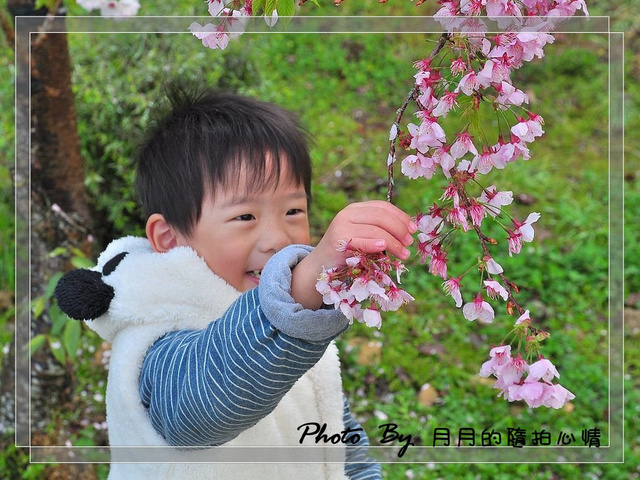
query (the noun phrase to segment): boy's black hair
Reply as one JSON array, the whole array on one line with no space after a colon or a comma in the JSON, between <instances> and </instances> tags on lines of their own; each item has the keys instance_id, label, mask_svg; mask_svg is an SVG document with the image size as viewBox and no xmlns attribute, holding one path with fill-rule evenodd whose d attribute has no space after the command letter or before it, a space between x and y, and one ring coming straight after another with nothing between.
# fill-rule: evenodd
<instances>
[{"instance_id":1,"label":"boy's black hair","mask_svg":"<svg viewBox=\"0 0 640 480\"><path fill-rule=\"evenodd\" d=\"M202 204L206 193L214 196L217 188L236 188L241 169L247 172L247 190L260 192L277 186L281 170L286 167L292 180L304 187L310 202L311 164L308 146L308 136L292 113L275 105L232 93L213 90L193 81L174 81L165 84L165 98L155 108L154 117L138 151L135 186L140 200L147 216L156 213L162 214L167 222L181 233L189 237L201 215ZM269 169L267 157L271 160Z\"/></svg>"}]
</instances>

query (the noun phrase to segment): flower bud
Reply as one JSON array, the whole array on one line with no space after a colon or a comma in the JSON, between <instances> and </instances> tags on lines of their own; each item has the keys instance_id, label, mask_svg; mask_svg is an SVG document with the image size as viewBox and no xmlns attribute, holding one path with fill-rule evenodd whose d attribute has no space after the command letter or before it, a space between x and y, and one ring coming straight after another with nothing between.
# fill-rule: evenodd
<instances>
[{"instance_id":1,"label":"flower bud","mask_svg":"<svg viewBox=\"0 0 640 480\"><path fill-rule=\"evenodd\" d=\"M539 342L543 341L551 336L550 333L549 333L545 331L538 331L538 332L535 337L535 340Z\"/></svg>"},{"instance_id":2,"label":"flower bud","mask_svg":"<svg viewBox=\"0 0 640 480\"><path fill-rule=\"evenodd\" d=\"M483 235L484 239L484 240L493 245L497 245L499 243L494 238L488 237Z\"/></svg>"},{"instance_id":3,"label":"flower bud","mask_svg":"<svg viewBox=\"0 0 640 480\"><path fill-rule=\"evenodd\" d=\"M510 299L507 303L506 308L507 314L511 316L514 312L514 306L512 301Z\"/></svg>"}]
</instances>

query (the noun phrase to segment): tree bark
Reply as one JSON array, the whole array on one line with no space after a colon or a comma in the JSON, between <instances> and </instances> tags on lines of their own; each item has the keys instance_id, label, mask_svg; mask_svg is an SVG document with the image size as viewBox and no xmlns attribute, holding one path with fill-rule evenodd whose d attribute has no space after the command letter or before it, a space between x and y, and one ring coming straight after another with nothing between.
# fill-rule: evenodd
<instances>
[{"instance_id":1,"label":"tree bark","mask_svg":"<svg viewBox=\"0 0 640 480\"><path fill-rule=\"evenodd\" d=\"M84 163L81 156L71 79L71 64L66 33L45 33L37 37L32 46L32 120L35 127L32 138L34 144L32 171L33 179L52 203L56 203L66 212L75 212L82 220L83 224L87 225L92 221L84 183ZM58 18L54 21L63 23L63 18Z\"/></svg>"}]
</instances>

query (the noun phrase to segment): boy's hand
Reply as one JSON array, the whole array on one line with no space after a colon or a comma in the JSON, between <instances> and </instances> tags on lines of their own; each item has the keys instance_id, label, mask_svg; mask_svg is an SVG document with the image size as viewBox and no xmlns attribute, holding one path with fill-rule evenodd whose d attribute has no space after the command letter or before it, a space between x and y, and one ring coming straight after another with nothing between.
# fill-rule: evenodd
<instances>
[{"instance_id":1,"label":"boy's hand","mask_svg":"<svg viewBox=\"0 0 640 480\"><path fill-rule=\"evenodd\" d=\"M352 254L340 250L340 245L350 241L350 246L366 253L375 253L384 251L402 260L409 258L410 252L405 248L413 242L412 234L417 231L417 226L411 217L390 203L383 201L369 201L349 205L337 214L315 249L294 268L291 289L292 298L306 308L317 309L322 305L322 297L314 287L323 268L328 269L345 265L346 259Z\"/></svg>"}]
</instances>

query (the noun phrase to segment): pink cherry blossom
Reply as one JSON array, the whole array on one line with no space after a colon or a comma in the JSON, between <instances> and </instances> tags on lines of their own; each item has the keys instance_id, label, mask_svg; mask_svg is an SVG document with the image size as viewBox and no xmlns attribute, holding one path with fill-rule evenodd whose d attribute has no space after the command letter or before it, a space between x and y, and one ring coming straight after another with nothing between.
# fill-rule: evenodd
<instances>
[{"instance_id":1,"label":"pink cherry blossom","mask_svg":"<svg viewBox=\"0 0 640 480\"><path fill-rule=\"evenodd\" d=\"M510 68L500 59L488 59L485 64L482 70L478 73L478 77L481 77L483 83L494 84L499 84L506 81L510 81L509 72L510 74Z\"/></svg>"},{"instance_id":2,"label":"pink cherry blossom","mask_svg":"<svg viewBox=\"0 0 640 480\"><path fill-rule=\"evenodd\" d=\"M426 111L431 112L435 107L439 100L433 93L433 89L430 87L423 88L420 89L420 93L418 98L419 106Z\"/></svg>"},{"instance_id":3,"label":"pink cherry blossom","mask_svg":"<svg viewBox=\"0 0 640 480\"><path fill-rule=\"evenodd\" d=\"M344 298L337 306L346 318L352 322L354 319L358 321L362 321L362 308L360 304L354 301L350 302Z\"/></svg>"},{"instance_id":4,"label":"pink cherry blossom","mask_svg":"<svg viewBox=\"0 0 640 480\"><path fill-rule=\"evenodd\" d=\"M430 69L431 62L431 58L424 58L424 59L414 62L414 67L419 70L425 71Z\"/></svg>"},{"instance_id":5,"label":"pink cherry blossom","mask_svg":"<svg viewBox=\"0 0 640 480\"><path fill-rule=\"evenodd\" d=\"M490 187L484 189L478 200L482 203L488 205L487 210L490 215L494 217L501 213L501 207L511 204L513 200L513 195L512 191L498 191L495 185L491 185Z\"/></svg>"},{"instance_id":6,"label":"pink cherry blossom","mask_svg":"<svg viewBox=\"0 0 640 480\"><path fill-rule=\"evenodd\" d=\"M572 14L581 7L586 11L583 0L439 0L440 7L435 17L452 35L449 42L440 43L429 57L416 63L415 86L411 97L418 109L416 122L407 124L408 135L398 135L399 119L392 126L388 141L411 150L402 162L402 173L412 179L434 177L438 164L449 181L441 198L443 204L415 217L419 232L417 250L423 262L429 261L429 272L444 278L442 285L446 294L451 296L467 320L491 323L495 315L493 308L483 297L507 301L507 314L524 311L510 295L507 286L517 292L517 287L504 276L502 267L488 253L489 244L498 243L478 230L489 216L498 217L513 200L512 191L499 191L495 185L482 189L478 198L470 190L480 184L480 177L496 169L504 169L512 162L531 158L528 144L544 134L542 117L523 107L530 102L527 94L512 83L512 73L526 62L544 56L544 47L555 40L548 32L560 21L538 21L532 16ZM392 262L378 260L372 263L356 254L352 259L351 277L346 278L339 272L319 281L319 287L332 302L337 297L346 316L379 328L381 323L380 311L394 310L414 298L395 285L389 275ZM491 349L491 359L482 365L481 376L496 376L495 386L508 401L523 401L533 408L545 405L557 408L575 396L571 392L552 382L560 375L550 361L541 359L529 366L520 352L512 358L510 344ZM447 252L460 230L466 231L471 227L477 229L485 257L478 263L481 289L471 302L463 302L460 280L474 268L457 277L447 276ZM531 355L537 354L539 344L548 334L532 327L528 309L518 319L510 334L517 337L519 348ZM524 221L514 220L511 230L500 221L495 222L507 230L509 255L520 252L524 243L534 239L533 225L541 215L534 211ZM499 116L497 142L484 132L486 125L479 126L474 118L441 119L456 114L460 104L470 110L481 112L492 107ZM488 34L489 27L481 17L489 17L506 33ZM481 138L475 145L467 128L472 128ZM389 158L389 167L397 160L391 148ZM456 134L455 142L447 143L446 137ZM456 125L464 128L463 133L455 133ZM453 54L454 61L446 62L447 54ZM403 266L396 271L398 284ZM441 49L446 53L438 59ZM509 128L509 138L503 136Z\"/></svg>"},{"instance_id":7,"label":"pink cherry blossom","mask_svg":"<svg viewBox=\"0 0 640 480\"><path fill-rule=\"evenodd\" d=\"M494 152L494 162L499 169L504 168L506 164L514 160L515 145L510 142L508 143L506 142L500 137L497 144L494 144L491 148Z\"/></svg>"},{"instance_id":8,"label":"pink cherry blossom","mask_svg":"<svg viewBox=\"0 0 640 480\"><path fill-rule=\"evenodd\" d=\"M200 39L205 47L216 49L218 48L222 50L226 49L230 40L230 36L226 31L224 25L214 25L210 23L209 24L201 25L194 21L189 27L190 32L199 39Z\"/></svg>"},{"instance_id":9,"label":"pink cherry blossom","mask_svg":"<svg viewBox=\"0 0 640 480\"><path fill-rule=\"evenodd\" d=\"M430 147L440 147L446 140L445 132L435 119L429 118L425 118L418 127L411 122L407 127L412 138L411 141L410 148L415 149L422 153L426 153Z\"/></svg>"},{"instance_id":10,"label":"pink cherry blossom","mask_svg":"<svg viewBox=\"0 0 640 480\"><path fill-rule=\"evenodd\" d=\"M372 295L376 295L385 296L385 289L379 286L375 281L366 279L366 278L359 277L354 280L349 290L350 293L354 295L356 301L360 302Z\"/></svg>"},{"instance_id":11,"label":"pink cherry blossom","mask_svg":"<svg viewBox=\"0 0 640 480\"><path fill-rule=\"evenodd\" d=\"M521 354L519 352L516 357L512 357L502 365L496 368L495 376L498 378L499 382L496 383L496 388L502 388L520 381L525 373L528 371L529 366L522 358Z\"/></svg>"},{"instance_id":12,"label":"pink cherry blossom","mask_svg":"<svg viewBox=\"0 0 640 480\"><path fill-rule=\"evenodd\" d=\"M513 384L508 386L506 392L506 398L510 401L524 400L530 408L536 408L544 404L551 395L552 395L553 391L550 385L541 382L531 381L527 378L522 384Z\"/></svg>"},{"instance_id":13,"label":"pink cherry blossom","mask_svg":"<svg viewBox=\"0 0 640 480\"><path fill-rule=\"evenodd\" d=\"M525 142L520 139L514 135L510 143L514 148L513 155L510 161L514 161L522 156L525 161L530 159L530 151Z\"/></svg>"},{"instance_id":14,"label":"pink cherry blossom","mask_svg":"<svg viewBox=\"0 0 640 480\"><path fill-rule=\"evenodd\" d=\"M521 17L522 13L517 5L514 1L510 0L486 0L486 6L487 16L491 18L496 17L501 17L510 16Z\"/></svg>"},{"instance_id":15,"label":"pink cherry blossom","mask_svg":"<svg viewBox=\"0 0 640 480\"><path fill-rule=\"evenodd\" d=\"M549 11L549 15L555 15L554 10L558 10L557 16L572 16L578 9L582 9L586 16L590 15L587 9L587 6L583 0L559 0L556 4L554 9Z\"/></svg>"},{"instance_id":16,"label":"pink cherry blossom","mask_svg":"<svg viewBox=\"0 0 640 480\"><path fill-rule=\"evenodd\" d=\"M420 94L418 97L418 101L421 108L422 108L426 111L431 112L435 107L438 102L438 98L433 93L433 88L429 87L421 89Z\"/></svg>"},{"instance_id":17,"label":"pink cherry blossom","mask_svg":"<svg viewBox=\"0 0 640 480\"><path fill-rule=\"evenodd\" d=\"M522 3L526 10L527 14L532 15L537 15L542 16L546 15L554 2L545 1L537 0L521 0Z\"/></svg>"},{"instance_id":18,"label":"pink cherry blossom","mask_svg":"<svg viewBox=\"0 0 640 480\"><path fill-rule=\"evenodd\" d=\"M522 61L527 62L533 60L534 57L541 58L544 56L543 47L548 43L554 43L554 38L552 35L540 32L521 32L516 34L516 41L522 52Z\"/></svg>"},{"instance_id":19,"label":"pink cherry blossom","mask_svg":"<svg viewBox=\"0 0 640 480\"><path fill-rule=\"evenodd\" d=\"M140 3L136 0L111 0L109 1L104 1L100 6L100 12L102 16L135 16L140 8Z\"/></svg>"},{"instance_id":20,"label":"pink cherry blossom","mask_svg":"<svg viewBox=\"0 0 640 480\"><path fill-rule=\"evenodd\" d=\"M465 95L469 96L479 89L489 87L490 81L488 78L477 75L473 70L464 76L460 81L455 91L462 91Z\"/></svg>"},{"instance_id":21,"label":"pink cherry blossom","mask_svg":"<svg viewBox=\"0 0 640 480\"><path fill-rule=\"evenodd\" d=\"M349 266L353 267L357 267L361 262L361 258L359 257L350 257L345 260L345 263Z\"/></svg>"},{"instance_id":22,"label":"pink cherry blossom","mask_svg":"<svg viewBox=\"0 0 640 480\"><path fill-rule=\"evenodd\" d=\"M457 171L462 172L467 172L471 174L472 174L476 171L471 170L471 162L465 159L466 160L462 160L458 163L457 170Z\"/></svg>"},{"instance_id":23,"label":"pink cherry blossom","mask_svg":"<svg viewBox=\"0 0 640 480\"><path fill-rule=\"evenodd\" d=\"M381 311L397 310L401 306L414 300L412 296L398 287L387 273L394 269L398 283L400 283L400 275L406 268L399 260L391 260L385 253L366 254L352 247L349 241L340 241L337 250L353 254L345 259L346 265L328 270L323 269L316 283L316 290L323 295L323 302L340 310L350 322L354 320L365 323L370 326L380 328L381 324Z\"/></svg>"},{"instance_id":24,"label":"pink cherry blossom","mask_svg":"<svg viewBox=\"0 0 640 480\"><path fill-rule=\"evenodd\" d=\"M451 178L450 171L455 165L455 159L451 155L449 151L451 147L443 146L436 149L435 150L432 157L434 162L440 165L444 174L446 178Z\"/></svg>"},{"instance_id":25,"label":"pink cherry blossom","mask_svg":"<svg viewBox=\"0 0 640 480\"><path fill-rule=\"evenodd\" d=\"M343 240L339 240L338 245L336 249L336 251L341 252L345 252L351 250L352 250L351 240L347 241Z\"/></svg>"},{"instance_id":26,"label":"pink cherry blossom","mask_svg":"<svg viewBox=\"0 0 640 480\"><path fill-rule=\"evenodd\" d=\"M556 368L548 359L543 358L529 366L529 372L527 378L533 380L541 380L545 382L551 382L555 378L560 376Z\"/></svg>"},{"instance_id":27,"label":"pink cherry blossom","mask_svg":"<svg viewBox=\"0 0 640 480\"><path fill-rule=\"evenodd\" d=\"M508 82L502 81L496 88L499 94L495 102L499 104L501 109L506 109L508 105L520 105L523 103L529 103L528 95L516 88Z\"/></svg>"},{"instance_id":28,"label":"pink cherry blossom","mask_svg":"<svg viewBox=\"0 0 640 480\"><path fill-rule=\"evenodd\" d=\"M438 83L442 79L440 74L437 70L433 70L428 67L422 69L414 76L415 80L415 84L420 87L429 88Z\"/></svg>"},{"instance_id":29,"label":"pink cherry blossom","mask_svg":"<svg viewBox=\"0 0 640 480\"><path fill-rule=\"evenodd\" d=\"M516 320L515 325L525 324L523 323L528 322L530 323L530 313L528 309L526 310L525 310L523 314Z\"/></svg>"},{"instance_id":30,"label":"pink cherry blossom","mask_svg":"<svg viewBox=\"0 0 640 480\"><path fill-rule=\"evenodd\" d=\"M473 224L477 226L480 226L482 222L486 215L487 211L484 206L472 200L471 199L471 204L468 212Z\"/></svg>"},{"instance_id":31,"label":"pink cherry blossom","mask_svg":"<svg viewBox=\"0 0 640 480\"><path fill-rule=\"evenodd\" d=\"M486 361L482 366L479 375L485 378L492 374L496 373L498 368L511 360L511 345L500 345L502 346L495 347L490 350L490 360Z\"/></svg>"},{"instance_id":32,"label":"pink cherry blossom","mask_svg":"<svg viewBox=\"0 0 640 480\"><path fill-rule=\"evenodd\" d=\"M554 385L550 386L551 392L548 396L543 404L545 406L557 409L561 408L566 402L571 400L575 398L575 395L565 388L559 384Z\"/></svg>"},{"instance_id":33,"label":"pink cherry blossom","mask_svg":"<svg viewBox=\"0 0 640 480\"><path fill-rule=\"evenodd\" d=\"M405 265L401 262L397 260L395 260L391 262L391 263L395 270L396 274L396 282L401 285L401 274L408 270ZM385 285L389 286L391 290L393 287L393 282L389 281L391 282L387 283L385 281Z\"/></svg>"},{"instance_id":34,"label":"pink cherry blossom","mask_svg":"<svg viewBox=\"0 0 640 480\"><path fill-rule=\"evenodd\" d=\"M446 252L441 249L440 245L436 244L432 246L431 259L429 271L434 275L440 276L445 280L447 276L447 261Z\"/></svg>"},{"instance_id":35,"label":"pink cherry blossom","mask_svg":"<svg viewBox=\"0 0 640 480\"><path fill-rule=\"evenodd\" d=\"M495 153L492 149L484 147L481 154L475 156L471 164L472 168L477 170L483 174L489 173L493 167L503 169L505 165L498 162L497 163Z\"/></svg>"},{"instance_id":36,"label":"pink cherry blossom","mask_svg":"<svg viewBox=\"0 0 640 480\"><path fill-rule=\"evenodd\" d=\"M440 2L441 8L435 13L434 17L458 17L458 2L449 0L444 0Z\"/></svg>"},{"instance_id":37,"label":"pink cherry blossom","mask_svg":"<svg viewBox=\"0 0 640 480\"><path fill-rule=\"evenodd\" d=\"M416 155L408 155L401 163L401 169L402 173L411 179L422 178L430 179L435 174L437 167L432 158L424 156L419 150Z\"/></svg>"},{"instance_id":38,"label":"pink cherry blossom","mask_svg":"<svg viewBox=\"0 0 640 480\"><path fill-rule=\"evenodd\" d=\"M433 117L446 116L449 111L453 108L458 106L456 99L459 93L446 91L442 97L438 100L437 105L432 112Z\"/></svg>"},{"instance_id":39,"label":"pink cherry blossom","mask_svg":"<svg viewBox=\"0 0 640 480\"><path fill-rule=\"evenodd\" d=\"M438 209L432 213L428 214L419 214L416 219L418 230L426 234L429 234L437 229L438 233L443 227L443 218L440 214L441 210Z\"/></svg>"},{"instance_id":40,"label":"pink cherry blossom","mask_svg":"<svg viewBox=\"0 0 640 480\"><path fill-rule=\"evenodd\" d=\"M486 38L486 34L488 27L485 21L481 19L471 17L467 17L460 22L460 32L464 34L467 40L472 47L480 52L485 56L487 56L491 48L491 42Z\"/></svg>"},{"instance_id":41,"label":"pink cherry blossom","mask_svg":"<svg viewBox=\"0 0 640 480\"><path fill-rule=\"evenodd\" d=\"M534 235L534 230L532 224L536 222L541 216L539 212L534 212L528 215L524 223L521 223L514 219L513 222L519 231L522 237L522 241L529 242L533 241Z\"/></svg>"},{"instance_id":42,"label":"pink cherry blossom","mask_svg":"<svg viewBox=\"0 0 640 480\"><path fill-rule=\"evenodd\" d=\"M445 189L443 195L439 199L444 200L452 199L455 207L459 206L459 194L456 185L450 182Z\"/></svg>"},{"instance_id":43,"label":"pink cherry blossom","mask_svg":"<svg viewBox=\"0 0 640 480\"><path fill-rule=\"evenodd\" d=\"M445 293L451 295L455 301L456 307L460 307L462 304L462 298L460 288L461 277L451 278L443 282L443 286Z\"/></svg>"},{"instance_id":44,"label":"pink cherry blossom","mask_svg":"<svg viewBox=\"0 0 640 480\"><path fill-rule=\"evenodd\" d=\"M520 253L522 245L522 241L521 238L522 236L520 232L516 231L507 230L508 235L508 246L509 256Z\"/></svg>"},{"instance_id":45,"label":"pink cherry blossom","mask_svg":"<svg viewBox=\"0 0 640 480\"><path fill-rule=\"evenodd\" d=\"M487 257L484 259L488 273L496 275L502 273L503 273L503 269L494 259L490 257Z\"/></svg>"},{"instance_id":46,"label":"pink cherry blossom","mask_svg":"<svg viewBox=\"0 0 640 480\"><path fill-rule=\"evenodd\" d=\"M450 211L446 218L451 224L456 225L460 225L465 233L469 229L466 212L465 212L464 208L458 206L454 206Z\"/></svg>"},{"instance_id":47,"label":"pink cherry blossom","mask_svg":"<svg viewBox=\"0 0 640 480\"><path fill-rule=\"evenodd\" d=\"M385 311L396 311L402 306L415 300L416 299L403 289L398 288L391 285L386 295L386 299L383 298L378 300L378 301Z\"/></svg>"},{"instance_id":48,"label":"pink cherry blossom","mask_svg":"<svg viewBox=\"0 0 640 480\"><path fill-rule=\"evenodd\" d=\"M431 257L433 255L433 251L434 245L438 245L438 239L437 235L435 231L429 234L422 233L422 232L418 234L418 239L417 252L420 257L422 262L426 262L427 257Z\"/></svg>"},{"instance_id":49,"label":"pink cherry blossom","mask_svg":"<svg viewBox=\"0 0 640 480\"><path fill-rule=\"evenodd\" d=\"M472 321L477 319L484 323L491 323L494 318L494 311L490 304L483 300L481 293L478 293L473 302L466 303L463 307L463 315L467 320Z\"/></svg>"},{"instance_id":50,"label":"pink cherry blossom","mask_svg":"<svg viewBox=\"0 0 640 480\"><path fill-rule=\"evenodd\" d=\"M450 68L452 75L456 76L460 73L463 73L466 69L466 65L461 56L458 57L458 58L452 61Z\"/></svg>"},{"instance_id":51,"label":"pink cherry blossom","mask_svg":"<svg viewBox=\"0 0 640 480\"><path fill-rule=\"evenodd\" d=\"M534 237L534 231L532 225L535 222L540 218L540 213L534 212L528 216L524 223L522 223L514 219L513 222L516 230L508 230L507 232L509 236L508 242L509 254L511 257L513 253L519 254L521 250L522 242L531 242Z\"/></svg>"},{"instance_id":52,"label":"pink cherry blossom","mask_svg":"<svg viewBox=\"0 0 640 480\"><path fill-rule=\"evenodd\" d=\"M77 0L77 4L84 9L88 11L90 11L101 8L105 2L105 0Z\"/></svg>"},{"instance_id":53,"label":"pink cherry blossom","mask_svg":"<svg viewBox=\"0 0 640 480\"><path fill-rule=\"evenodd\" d=\"M466 15L473 16L480 15L482 11L484 5L482 4L487 0L470 0L468 1L462 2L460 7L462 15Z\"/></svg>"},{"instance_id":54,"label":"pink cherry blossom","mask_svg":"<svg viewBox=\"0 0 640 480\"><path fill-rule=\"evenodd\" d=\"M323 297L323 303L329 305L340 303L343 299L340 293L341 282L333 280L329 272L323 269L323 271L319 277L316 285L316 289Z\"/></svg>"},{"instance_id":55,"label":"pink cherry blossom","mask_svg":"<svg viewBox=\"0 0 640 480\"><path fill-rule=\"evenodd\" d=\"M494 280L485 280L484 283L486 287L487 295L492 299L496 299L499 295L505 302L508 298L508 293L500 283Z\"/></svg>"},{"instance_id":56,"label":"pink cherry blossom","mask_svg":"<svg viewBox=\"0 0 640 480\"><path fill-rule=\"evenodd\" d=\"M453 144L450 150L451 155L454 159L458 159L465 155L468 151L475 155L478 155L478 152L472 141L472 137L470 136L468 131L465 131L456 135L457 139Z\"/></svg>"},{"instance_id":57,"label":"pink cherry blossom","mask_svg":"<svg viewBox=\"0 0 640 480\"><path fill-rule=\"evenodd\" d=\"M368 308L363 310L362 315L363 322L369 327L374 327L380 329L382 322L380 311L373 309Z\"/></svg>"}]
</instances>

